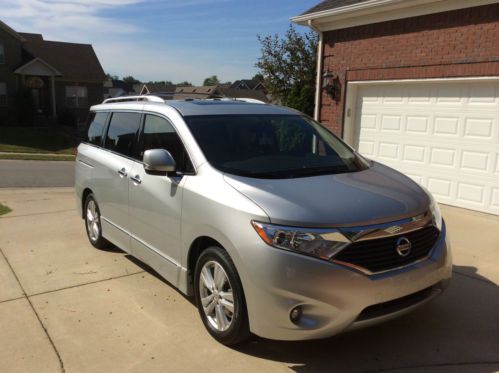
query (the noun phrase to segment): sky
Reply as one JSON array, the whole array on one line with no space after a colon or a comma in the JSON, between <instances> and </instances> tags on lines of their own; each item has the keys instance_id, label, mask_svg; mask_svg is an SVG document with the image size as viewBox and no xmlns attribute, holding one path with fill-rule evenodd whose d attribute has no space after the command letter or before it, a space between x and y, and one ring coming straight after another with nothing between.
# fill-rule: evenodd
<instances>
[{"instance_id":1,"label":"sky","mask_svg":"<svg viewBox=\"0 0 499 373\"><path fill-rule=\"evenodd\" d=\"M175 82L188 81L200 85L207 76L217 75L222 82L250 78L258 71L254 66L261 54L257 35L284 34L290 23L290 17L300 14L316 4L321 0L0 0L0 19L19 32L43 33L44 39L92 44L106 73L122 77L131 75L142 81L158 81L169 80ZM297 26L301 31L307 31L305 27Z\"/></svg>"}]
</instances>

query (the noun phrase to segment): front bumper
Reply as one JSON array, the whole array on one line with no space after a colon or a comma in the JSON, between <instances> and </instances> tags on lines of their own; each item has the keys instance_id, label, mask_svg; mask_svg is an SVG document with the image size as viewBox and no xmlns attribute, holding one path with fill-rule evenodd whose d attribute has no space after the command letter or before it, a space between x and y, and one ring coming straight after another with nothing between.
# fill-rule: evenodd
<instances>
[{"instance_id":1,"label":"front bumper","mask_svg":"<svg viewBox=\"0 0 499 373\"><path fill-rule=\"evenodd\" d=\"M271 247L263 243L247 248L242 256L243 262L247 264L243 284L246 298L251 331L262 337L280 340L297 340L325 338L346 330L370 325L396 317L409 311L424 303L445 290L451 277L452 269L452 260L444 224L439 238L428 259L390 272L368 276L342 266ZM302 316L296 324L290 321L290 311L297 306L302 306Z\"/></svg>"}]
</instances>

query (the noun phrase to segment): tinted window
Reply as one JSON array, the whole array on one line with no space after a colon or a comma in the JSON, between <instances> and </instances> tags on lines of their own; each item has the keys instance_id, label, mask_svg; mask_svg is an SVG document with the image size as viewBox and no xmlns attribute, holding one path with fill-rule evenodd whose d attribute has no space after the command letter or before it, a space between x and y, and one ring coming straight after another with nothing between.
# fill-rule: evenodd
<instances>
[{"instance_id":1,"label":"tinted window","mask_svg":"<svg viewBox=\"0 0 499 373\"><path fill-rule=\"evenodd\" d=\"M89 118L89 126L87 134L87 142L96 145L101 145L101 142L105 125L107 119L108 113L90 113Z\"/></svg>"},{"instance_id":2,"label":"tinted window","mask_svg":"<svg viewBox=\"0 0 499 373\"><path fill-rule=\"evenodd\" d=\"M105 148L130 157L134 157L136 145L140 124L140 113L113 113L111 118L105 142Z\"/></svg>"},{"instance_id":3,"label":"tinted window","mask_svg":"<svg viewBox=\"0 0 499 373\"><path fill-rule=\"evenodd\" d=\"M277 115L273 116L257 115L226 115L222 116L201 116L184 118L210 164L221 171L238 175L263 178L289 178L359 171L367 167L366 162L352 151L349 147L319 124L308 118L296 115Z\"/></svg>"},{"instance_id":4,"label":"tinted window","mask_svg":"<svg viewBox=\"0 0 499 373\"><path fill-rule=\"evenodd\" d=\"M146 115L144 124L143 137L143 151L141 155L142 157L144 150L155 149L165 149L172 155L177 165L177 169L181 172L192 172L193 168L187 153L180 138L171 124L166 119L152 115Z\"/></svg>"}]
</instances>

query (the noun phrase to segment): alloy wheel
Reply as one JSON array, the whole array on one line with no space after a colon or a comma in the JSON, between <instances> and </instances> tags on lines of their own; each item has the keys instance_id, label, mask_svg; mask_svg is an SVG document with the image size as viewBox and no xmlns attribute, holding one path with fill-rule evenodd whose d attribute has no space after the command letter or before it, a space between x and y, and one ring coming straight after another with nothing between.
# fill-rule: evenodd
<instances>
[{"instance_id":1,"label":"alloy wheel","mask_svg":"<svg viewBox=\"0 0 499 373\"><path fill-rule=\"evenodd\" d=\"M205 315L211 326L216 330L221 332L225 331L231 326L234 316L234 299L232 287L229 279L223 267L217 261L208 261L203 265L199 279L200 298Z\"/></svg>"},{"instance_id":2,"label":"alloy wheel","mask_svg":"<svg viewBox=\"0 0 499 373\"><path fill-rule=\"evenodd\" d=\"M98 210L96 204L94 200L90 200L87 205L86 218L87 228L89 236L92 241L98 241L100 234L100 219Z\"/></svg>"}]
</instances>

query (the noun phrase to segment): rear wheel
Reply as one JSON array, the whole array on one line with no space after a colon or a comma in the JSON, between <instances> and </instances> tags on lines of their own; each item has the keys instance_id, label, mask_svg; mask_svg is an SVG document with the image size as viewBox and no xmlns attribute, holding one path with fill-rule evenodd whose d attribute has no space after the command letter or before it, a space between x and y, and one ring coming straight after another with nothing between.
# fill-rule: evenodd
<instances>
[{"instance_id":1,"label":"rear wheel","mask_svg":"<svg viewBox=\"0 0 499 373\"><path fill-rule=\"evenodd\" d=\"M230 257L224 250L218 247L210 247L201 254L196 265L194 283L196 303L203 322L209 333L218 341L226 345L235 345L245 342L250 336L248 319L244 296L239 277Z\"/></svg>"},{"instance_id":2,"label":"rear wheel","mask_svg":"<svg viewBox=\"0 0 499 373\"><path fill-rule=\"evenodd\" d=\"M102 231L101 224L100 211L97 203L92 193L86 197L84 208L85 214L85 224L86 228L87 236L91 244L95 247L99 249L104 249L109 247L109 242L102 237Z\"/></svg>"}]
</instances>

